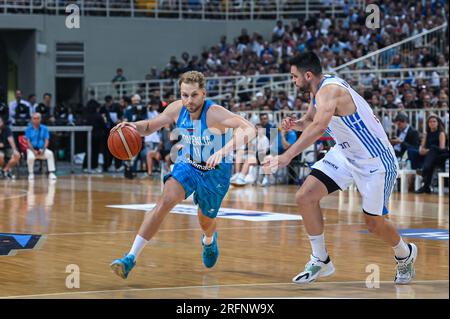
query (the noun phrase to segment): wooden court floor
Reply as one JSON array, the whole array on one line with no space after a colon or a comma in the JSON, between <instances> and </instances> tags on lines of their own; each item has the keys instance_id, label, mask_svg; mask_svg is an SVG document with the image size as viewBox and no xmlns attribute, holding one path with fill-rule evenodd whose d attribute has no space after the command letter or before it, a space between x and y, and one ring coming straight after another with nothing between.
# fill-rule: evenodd
<instances>
[{"instance_id":1,"label":"wooden court floor","mask_svg":"<svg viewBox=\"0 0 450 319\"><path fill-rule=\"evenodd\" d=\"M31 185L26 180L0 181L0 245L5 244L8 233L41 235L36 237L34 249L11 250L10 256L0 256L0 298L449 298L449 252L448 247L449 205L448 196L404 194L394 193L390 202L391 220L400 229L417 229L417 233L429 229L447 230L447 240L436 240L428 238L405 238L416 243L419 250L414 284L406 286L393 285L394 263L392 249L372 235L363 232L365 228L358 192L352 191L333 194L321 201L325 217L327 246L337 271L335 275L306 286L301 286L291 283L291 278L303 269L305 263L309 260L310 246L301 220L253 221L242 220L242 214L228 214L239 219L218 218L220 257L214 269L204 269L201 258L201 233L196 217L188 214L170 213L163 223L160 231L143 252L136 267L125 282L110 271L109 263L128 251L144 215L145 210L106 207L110 205L130 205L155 203L161 194L161 184L159 178L126 180L118 176L61 176L54 184L39 176ZM294 215L298 212L294 200L296 186L277 185L265 188L259 187L231 188L222 206L251 214L265 216L270 213ZM379 287L367 288L366 278L379 274ZM26 249L31 242L30 237L21 237ZM189 198L182 204L193 205Z\"/></svg>"}]
</instances>

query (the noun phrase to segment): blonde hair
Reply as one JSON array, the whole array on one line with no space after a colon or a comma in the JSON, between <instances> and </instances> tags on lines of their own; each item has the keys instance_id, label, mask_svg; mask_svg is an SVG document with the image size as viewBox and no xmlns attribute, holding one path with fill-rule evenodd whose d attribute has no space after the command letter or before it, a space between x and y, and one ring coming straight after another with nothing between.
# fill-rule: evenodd
<instances>
[{"instance_id":1,"label":"blonde hair","mask_svg":"<svg viewBox=\"0 0 450 319\"><path fill-rule=\"evenodd\" d=\"M181 77L179 81L180 88L182 83L188 84L191 83L197 83L200 89L204 89L205 87L205 79L204 75L200 72L196 71L189 71L181 75Z\"/></svg>"}]
</instances>

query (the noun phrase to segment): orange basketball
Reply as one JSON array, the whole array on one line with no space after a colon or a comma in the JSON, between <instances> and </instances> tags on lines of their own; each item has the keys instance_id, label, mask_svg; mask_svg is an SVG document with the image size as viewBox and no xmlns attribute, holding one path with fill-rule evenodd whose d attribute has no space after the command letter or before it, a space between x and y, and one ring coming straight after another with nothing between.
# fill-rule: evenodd
<instances>
[{"instance_id":1,"label":"orange basketball","mask_svg":"<svg viewBox=\"0 0 450 319\"><path fill-rule=\"evenodd\" d=\"M140 151L142 146L142 138L138 132L133 127L127 126L118 129L111 132L108 138L108 147L112 155L117 158L121 160L128 160L132 158L137 155Z\"/></svg>"}]
</instances>

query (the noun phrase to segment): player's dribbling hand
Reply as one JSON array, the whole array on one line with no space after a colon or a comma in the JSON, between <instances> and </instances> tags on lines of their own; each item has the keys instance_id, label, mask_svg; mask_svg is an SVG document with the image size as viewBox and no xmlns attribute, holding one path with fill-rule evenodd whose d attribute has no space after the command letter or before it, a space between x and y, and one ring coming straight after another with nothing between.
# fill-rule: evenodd
<instances>
[{"instance_id":1,"label":"player's dribbling hand","mask_svg":"<svg viewBox=\"0 0 450 319\"><path fill-rule=\"evenodd\" d=\"M206 165L209 168L213 168L218 165L222 162L223 155L222 151L219 151L217 152L210 156L211 157L207 160Z\"/></svg>"},{"instance_id":2,"label":"player's dribbling hand","mask_svg":"<svg viewBox=\"0 0 450 319\"><path fill-rule=\"evenodd\" d=\"M264 167L270 169L272 173L275 173L278 168L282 168L287 166L290 162L290 159L288 158L284 155L270 156L271 155L267 156L266 157L262 163Z\"/></svg>"},{"instance_id":3,"label":"player's dribbling hand","mask_svg":"<svg viewBox=\"0 0 450 319\"><path fill-rule=\"evenodd\" d=\"M282 128L287 131L298 128L297 121L296 123L297 119L295 116L290 116L284 119L283 118L282 124Z\"/></svg>"},{"instance_id":4,"label":"player's dribbling hand","mask_svg":"<svg viewBox=\"0 0 450 319\"><path fill-rule=\"evenodd\" d=\"M126 126L129 126L137 130L137 128L135 124L130 122L122 122L118 124L111 129L110 133L111 133L119 129L120 128L122 128Z\"/></svg>"}]
</instances>

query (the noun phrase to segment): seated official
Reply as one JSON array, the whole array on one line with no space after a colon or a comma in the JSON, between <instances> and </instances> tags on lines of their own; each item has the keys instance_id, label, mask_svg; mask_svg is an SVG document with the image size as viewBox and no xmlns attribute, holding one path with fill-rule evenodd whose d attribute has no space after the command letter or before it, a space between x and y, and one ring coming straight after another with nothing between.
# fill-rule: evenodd
<instances>
[{"instance_id":1,"label":"seated official","mask_svg":"<svg viewBox=\"0 0 450 319\"><path fill-rule=\"evenodd\" d=\"M29 125L26 130L25 136L27 141L28 146L27 153L28 177L29 181L34 180L34 163L36 159L43 159L47 160L49 176L47 177L51 180L56 180L55 169L55 164L54 155L52 151L47 148L49 144L49 131L47 126L41 124L41 113L34 113L32 117L32 121Z\"/></svg>"}]
</instances>

